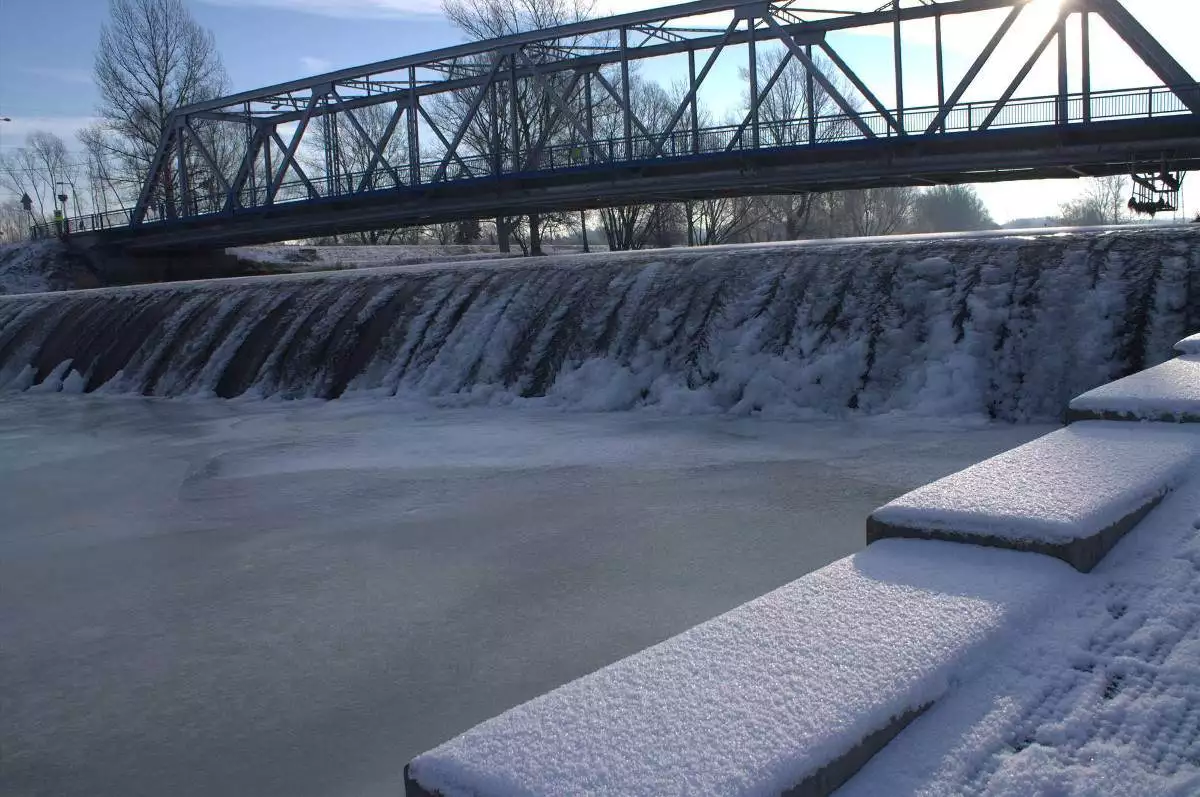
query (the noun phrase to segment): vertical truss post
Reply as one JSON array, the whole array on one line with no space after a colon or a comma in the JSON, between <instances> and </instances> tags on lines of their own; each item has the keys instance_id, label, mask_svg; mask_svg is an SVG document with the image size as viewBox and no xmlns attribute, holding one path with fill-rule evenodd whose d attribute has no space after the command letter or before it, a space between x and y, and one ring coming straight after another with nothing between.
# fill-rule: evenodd
<instances>
[{"instance_id":1,"label":"vertical truss post","mask_svg":"<svg viewBox=\"0 0 1200 797\"><path fill-rule=\"evenodd\" d=\"M751 117L751 136L752 148L756 150L760 147L760 122L757 62L755 31L757 21L752 11L747 14L746 18L748 33L748 59L750 87Z\"/></svg>"},{"instance_id":2,"label":"vertical truss post","mask_svg":"<svg viewBox=\"0 0 1200 797\"><path fill-rule=\"evenodd\" d=\"M263 126L264 140L264 144L263 148L264 156L264 173L266 182L264 204L269 205L273 204L274 198L274 194L271 188L274 171L273 173L271 150L272 144L275 137L274 128L273 124ZM266 131L269 125L271 131L269 135Z\"/></svg>"},{"instance_id":3,"label":"vertical truss post","mask_svg":"<svg viewBox=\"0 0 1200 797\"><path fill-rule=\"evenodd\" d=\"M518 95L516 51L509 53L510 124L510 132L512 171L517 172L520 168L520 161L519 100Z\"/></svg>"},{"instance_id":4,"label":"vertical truss post","mask_svg":"<svg viewBox=\"0 0 1200 797\"><path fill-rule=\"evenodd\" d=\"M942 15L938 13L935 17L935 38L938 108L940 110L945 107L945 85L944 54L942 32ZM945 133L944 116L939 132Z\"/></svg>"},{"instance_id":5,"label":"vertical truss post","mask_svg":"<svg viewBox=\"0 0 1200 797\"><path fill-rule=\"evenodd\" d=\"M312 115L331 87L326 85L313 88L311 96L290 142L284 150L284 158L272 180L268 191L272 201L282 184L289 167L301 174L302 172L295 160L298 149Z\"/></svg>"},{"instance_id":6,"label":"vertical truss post","mask_svg":"<svg viewBox=\"0 0 1200 797\"><path fill-rule=\"evenodd\" d=\"M594 140L594 110L592 92L592 73L588 72L584 78L584 102L586 109L585 123L586 137L590 140ZM588 147L588 164L594 163L595 157L594 148ZM586 243L586 225L585 227L585 245Z\"/></svg>"},{"instance_id":7,"label":"vertical truss post","mask_svg":"<svg viewBox=\"0 0 1200 797\"><path fill-rule=\"evenodd\" d=\"M1058 17L1050 29L1040 41L1031 55L1019 70L1017 74L979 127L979 131L987 130L1006 106L1047 48L1052 40L1058 35L1067 11L1065 7L1059 11Z\"/></svg>"},{"instance_id":8,"label":"vertical truss post","mask_svg":"<svg viewBox=\"0 0 1200 797\"><path fill-rule=\"evenodd\" d=\"M254 167L255 159L254 151L257 146L257 129L254 124L249 101L244 104L244 112L246 119L246 133L247 159L242 162L250 168L243 178L240 165L237 177L242 177L242 184L247 177L250 182L250 192L257 202L257 171ZM232 201L227 201L227 210L233 210L237 201L231 190ZM239 193L242 186L240 183L236 188Z\"/></svg>"},{"instance_id":9,"label":"vertical truss post","mask_svg":"<svg viewBox=\"0 0 1200 797\"><path fill-rule=\"evenodd\" d=\"M1028 6L1025 2L1012 7L1009 13L953 91L945 104L940 108L937 116L934 121L927 129L926 133L933 133L944 126L947 118L994 52L1023 10Z\"/></svg>"},{"instance_id":10,"label":"vertical truss post","mask_svg":"<svg viewBox=\"0 0 1200 797\"><path fill-rule=\"evenodd\" d=\"M806 68L820 85L822 89L838 106L841 111L865 138L872 139L877 137L855 109L832 82L817 67L811 58L789 33L781 27L774 17L768 14L764 18L774 35L782 41L792 53Z\"/></svg>"},{"instance_id":11,"label":"vertical truss post","mask_svg":"<svg viewBox=\"0 0 1200 797\"><path fill-rule=\"evenodd\" d=\"M1070 120L1067 27L1067 15L1060 15L1057 28L1058 72L1058 80L1057 111L1056 115L1058 124L1063 125L1068 124Z\"/></svg>"},{"instance_id":12,"label":"vertical truss post","mask_svg":"<svg viewBox=\"0 0 1200 797\"><path fill-rule=\"evenodd\" d=\"M807 109L808 135L808 145L815 145L817 136L817 127L815 83L811 68L805 67L805 85ZM805 49L809 64L812 60L812 45L808 44Z\"/></svg>"},{"instance_id":13,"label":"vertical truss post","mask_svg":"<svg viewBox=\"0 0 1200 797\"><path fill-rule=\"evenodd\" d=\"M903 67L903 54L901 32L901 0L893 0L894 15L893 30L894 65L896 93L896 117L898 125L898 131L902 136L905 131L905 113Z\"/></svg>"},{"instance_id":14,"label":"vertical truss post","mask_svg":"<svg viewBox=\"0 0 1200 797\"><path fill-rule=\"evenodd\" d=\"M619 40L621 75L621 95L625 160L632 160L632 133L631 90L628 57L628 36L626 27L621 27L619 33Z\"/></svg>"},{"instance_id":15,"label":"vertical truss post","mask_svg":"<svg viewBox=\"0 0 1200 797\"><path fill-rule=\"evenodd\" d=\"M662 132L652 144L651 157L657 157L662 155L666 141L672 134L681 117L688 108L690 103L697 97L699 87L707 77L726 45L740 23L739 17L735 17L726 29L720 41L715 44L704 65L701 69L696 81L690 88L682 103L678 106ZM798 47L793 40L791 45Z\"/></svg>"},{"instance_id":16,"label":"vertical truss post","mask_svg":"<svg viewBox=\"0 0 1200 797\"><path fill-rule=\"evenodd\" d=\"M408 160L410 176L410 185L415 187L422 182L421 168L421 158L419 138L419 98L416 88L416 66L410 66L408 72L408 107L406 120L407 128Z\"/></svg>"},{"instance_id":17,"label":"vertical truss post","mask_svg":"<svg viewBox=\"0 0 1200 797\"><path fill-rule=\"evenodd\" d=\"M262 128L255 124L248 116L248 123L253 131L247 144L245 152L234 180L230 186L225 205L225 212L232 212L240 203L240 193L246 182L250 180L252 204L257 205L257 192L256 183L258 150L260 146L269 146L269 142L263 132Z\"/></svg>"},{"instance_id":18,"label":"vertical truss post","mask_svg":"<svg viewBox=\"0 0 1200 797\"><path fill-rule=\"evenodd\" d=\"M178 203L180 216L185 218L189 215L190 183L186 153L186 136L187 130L185 117L181 117L175 121L177 125L176 142L176 152L179 198Z\"/></svg>"},{"instance_id":19,"label":"vertical truss post","mask_svg":"<svg viewBox=\"0 0 1200 797\"><path fill-rule=\"evenodd\" d=\"M1091 71L1090 10L1085 1L1082 5L1080 17L1081 23L1081 74L1082 86L1083 118L1084 123L1091 123L1092 86L1091 81Z\"/></svg>"},{"instance_id":20,"label":"vertical truss post","mask_svg":"<svg viewBox=\"0 0 1200 797\"><path fill-rule=\"evenodd\" d=\"M498 86L494 81L490 88L491 98L491 106L489 114L489 133L493 174L498 177L503 171L503 150L499 125L501 110Z\"/></svg>"},{"instance_id":21,"label":"vertical truss post","mask_svg":"<svg viewBox=\"0 0 1200 797\"><path fill-rule=\"evenodd\" d=\"M699 154L700 150L699 118L698 113L698 98L693 94L690 111L691 137L692 154ZM696 80L695 49L689 49L687 53L688 57L689 81L689 86L694 85Z\"/></svg>"}]
</instances>

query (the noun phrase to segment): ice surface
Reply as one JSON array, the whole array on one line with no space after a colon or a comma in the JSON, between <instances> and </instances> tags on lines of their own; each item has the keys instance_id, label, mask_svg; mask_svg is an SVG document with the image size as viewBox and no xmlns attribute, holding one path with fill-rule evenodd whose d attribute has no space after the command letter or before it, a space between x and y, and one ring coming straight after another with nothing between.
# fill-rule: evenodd
<instances>
[{"instance_id":1,"label":"ice surface","mask_svg":"<svg viewBox=\"0 0 1200 797\"><path fill-rule=\"evenodd\" d=\"M1167 492L1183 477L1200 447L1200 435L1173 427L1161 428L1106 422L1080 422L908 493L876 510L871 517L889 525L1058 544L1092 536Z\"/></svg>"},{"instance_id":2,"label":"ice surface","mask_svg":"<svg viewBox=\"0 0 1200 797\"><path fill-rule=\"evenodd\" d=\"M1043 622L1029 625L1019 642L996 656L978 678L951 692L882 751L838 793L839 797L928 797L1053 795L1060 797L1192 797L1200 792L1200 531L1200 472L1194 474L1121 542L1100 566L1082 581L1079 593L1048 608Z\"/></svg>"},{"instance_id":3,"label":"ice surface","mask_svg":"<svg viewBox=\"0 0 1200 797\"><path fill-rule=\"evenodd\" d=\"M864 514L891 497L1044 432L1047 428L876 418L847 422L785 423L762 420L480 409L409 412L392 402L173 401L119 397L20 394L0 398L0 794L90 797L252 795L256 797L395 797L403 793L402 767L410 758L515 705L711 618L860 548Z\"/></svg>"},{"instance_id":4,"label":"ice surface","mask_svg":"<svg viewBox=\"0 0 1200 797\"><path fill-rule=\"evenodd\" d=\"M981 647L1017 627L1053 593L1076 582L1064 564L1045 558L941 542L887 540L779 589L700 626L494 718L412 761L412 776L423 786L451 797L477 796L619 794L628 797L672 794L774 797L846 752L897 716L936 700Z\"/></svg>"},{"instance_id":5,"label":"ice surface","mask_svg":"<svg viewBox=\"0 0 1200 797\"><path fill-rule=\"evenodd\" d=\"M1092 390L1073 400L1070 404L1071 412L1111 416L1126 416L1134 419L1155 420L1180 420L1200 418L1200 342L1197 353L1184 355L1146 370Z\"/></svg>"}]
</instances>

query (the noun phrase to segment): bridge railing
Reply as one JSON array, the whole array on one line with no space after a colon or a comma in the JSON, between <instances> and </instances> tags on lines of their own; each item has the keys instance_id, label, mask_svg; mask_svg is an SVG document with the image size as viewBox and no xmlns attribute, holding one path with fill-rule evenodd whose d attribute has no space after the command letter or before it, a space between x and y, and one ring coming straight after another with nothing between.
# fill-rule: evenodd
<instances>
[{"instance_id":1,"label":"bridge railing","mask_svg":"<svg viewBox=\"0 0 1200 797\"><path fill-rule=\"evenodd\" d=\"M430 160L420 163L419 185L423 186L551 172L602 168L606 166L709 156L719 153L828 145L867 139L852 116L842 113L780 121L760 119L756 148L751 124L715 126L694 131L680 129L666 136L600 137L591 146L576 140L547 145L533 161L514 165L507 154L498 165L493 154L465 154L448 160ZM1182 97L1200 99L1200 83L1182 87L1157 86L1134 89L1093 92L1089 100L1077 93L1066 98L1066 119L1060 119L1062 103L1057 95L999 101L959 103L935 129L940 109L936 106L905 109L903 123L908 136L970 134L986 130L1170 116L1191 113ZM282 182L269 203L265 185L249 185L238 194L240 209L413 189L407 166L390 171L381 167L370 173L355 172ZM130 209L74 217L64 222L67 233L98 231L130 226ZM188 219L226 214L227 194L212 188L193 191L188 200ZM858 119L875 137L887 139L898 135L884 115L873 111L858 114ZM148 225L183 221L152 205L142 223ZM33 237L51 237L63 233L54 223L33 227Z\"/></svg>"}]
</instances>

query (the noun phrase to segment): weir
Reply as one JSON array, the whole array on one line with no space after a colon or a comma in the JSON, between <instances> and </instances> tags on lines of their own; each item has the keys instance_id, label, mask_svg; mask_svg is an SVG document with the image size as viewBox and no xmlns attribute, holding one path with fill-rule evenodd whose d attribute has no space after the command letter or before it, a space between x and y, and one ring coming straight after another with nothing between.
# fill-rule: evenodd
<instances>
[{"instance_id":1,"label":"weir","mask_svg":"<svg viewBox=\"0 0 1200 797\"><path fill-rule=\"evenodd\" d=\"M0 390L94 391L164 397L198 395L333 399L344 396L390 396L445 405L525 403L607 411L649 404L673 411L787 414L862 412L977 413L1004 420L1060 420L1074 395L1171 358L1173 342L1200 326L1200 230L1183 227L676 250L433 267L406 267L0 297Z\"/></svg>"}]
</instances>

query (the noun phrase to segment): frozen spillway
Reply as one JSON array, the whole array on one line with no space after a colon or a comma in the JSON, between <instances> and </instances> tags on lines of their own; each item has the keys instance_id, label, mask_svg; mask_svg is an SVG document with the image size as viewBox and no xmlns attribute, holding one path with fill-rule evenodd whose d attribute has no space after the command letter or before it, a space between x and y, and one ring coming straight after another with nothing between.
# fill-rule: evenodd
<instances>
[{"instance_id":1,"label":"frozen spillway","mask_svg":"<svg viewBox=\"0 0 1200 797\"><path fill-rule=\"evenodd\" d=\"M653 252L421 270L391 269L0 298L0 388L105 391L152 395L324 397L369 393L454 403L499 403L522 400L600 410L654 404L677 410L980 413L1006 419L1059 418L1073 395L1171 357L1171 344L1200 327L1200 230L1179 229L889 241Z\"/></svg>"}]
</instances>

